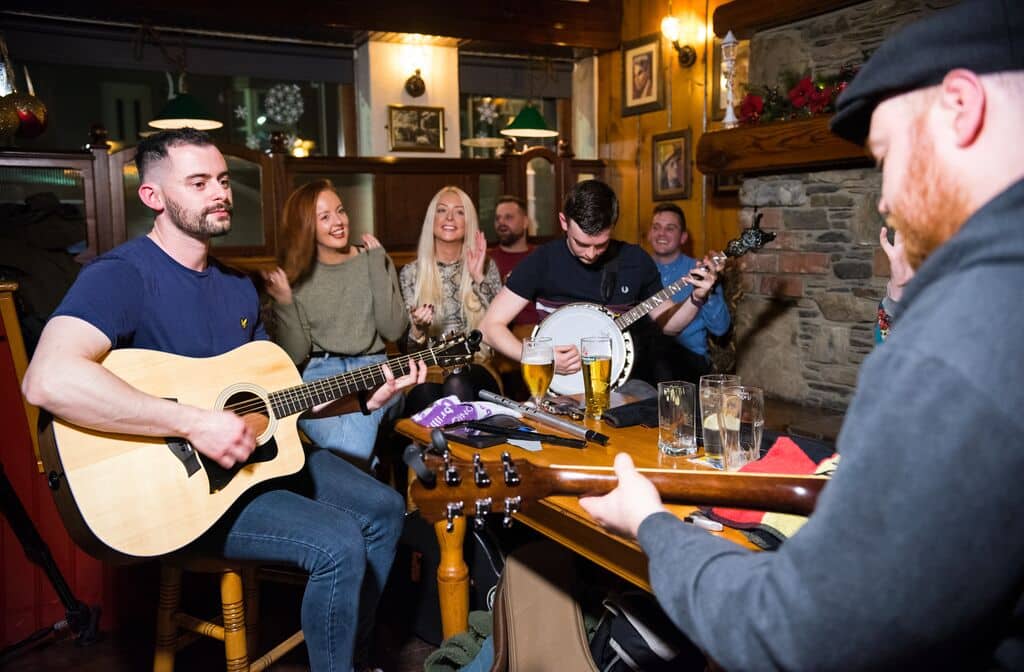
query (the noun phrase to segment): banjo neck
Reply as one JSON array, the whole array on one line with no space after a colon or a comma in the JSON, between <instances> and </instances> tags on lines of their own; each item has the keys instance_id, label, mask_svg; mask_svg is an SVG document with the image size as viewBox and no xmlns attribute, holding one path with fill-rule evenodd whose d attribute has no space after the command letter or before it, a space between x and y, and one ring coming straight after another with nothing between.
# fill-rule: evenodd
<instances>
[{"instance_id":1,"label":"banjo neck","mask_svg":"<svg viewBox=\"0 0 1024 672\"><path fill-rule=\"evenodd\" d=\"M615 318L614 322L619 329L623 331L656 308L685 286L691 284L687 274L638 304L628 311ZM713 260L717 265L727 260L727 255L714 255Z\"/></svg>"}]
</instances>

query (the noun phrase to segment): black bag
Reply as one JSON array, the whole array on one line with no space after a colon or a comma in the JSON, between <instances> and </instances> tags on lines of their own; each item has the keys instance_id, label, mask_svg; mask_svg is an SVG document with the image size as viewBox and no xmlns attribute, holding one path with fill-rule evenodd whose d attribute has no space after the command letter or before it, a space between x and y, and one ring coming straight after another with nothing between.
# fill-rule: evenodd
<instances>
[{"instance_id":1,"label":"black bag","mask_svg":"<svg viewBox=\"0 0 1024 672\"><path fill-rule=\"evenodd\" d=\"M590 644L591 654L598 668L604 672L671 672L704 671L706 664L704 656L671 622L651 595L639 591L625 593L607 598L603 603L606 610Z\"/></svg>"}]
</instances>

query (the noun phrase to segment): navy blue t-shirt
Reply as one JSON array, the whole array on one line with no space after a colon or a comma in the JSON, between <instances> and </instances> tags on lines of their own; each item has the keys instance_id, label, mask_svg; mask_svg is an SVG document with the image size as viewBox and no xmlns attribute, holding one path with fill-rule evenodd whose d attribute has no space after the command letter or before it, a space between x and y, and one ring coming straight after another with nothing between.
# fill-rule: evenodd
<instances>
[{"instance_id":1,"label":"navy blue t-shirt","mask_svg":"<svg viewBox=\"0 0 1024 672\"><path fill-rule=\"evenodd\" d=\"M85 320L100 330L110 339L113 348L130 347L149 349L193 357L207 357L221 354L254 340L267 338L260 316L257 292L248 277L221 266L212 258L206 270L199 272L187 268L170 257L148 237L143 236L125 243L95 259L84 267L53 315L73 316Z\"/></svg>"},{"instance_id":2,"label":"navy blue t-shirt","mask_svg":"<svg viewBox=\"0 0 1024 672\"><path fill-rule=\"evenodd\" d=\"M517 295L535 303L543 315L565 304L584 301L605 306L617 313L624 312L662 289L661 277L652 259L640 246L614 240L596 264L584 264L571 253L564 238L551 241L539 247L515 267L507 279L507 287ZM602 284L605 268L614 256L619 259L609 299L603 297Z\"/></svg>"}]
</instances>

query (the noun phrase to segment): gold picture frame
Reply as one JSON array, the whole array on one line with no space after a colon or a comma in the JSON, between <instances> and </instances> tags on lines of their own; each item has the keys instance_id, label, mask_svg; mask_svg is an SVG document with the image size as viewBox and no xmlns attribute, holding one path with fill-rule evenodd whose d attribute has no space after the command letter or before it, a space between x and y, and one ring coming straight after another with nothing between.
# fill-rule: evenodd
<instances>
[{"instance_id":1,"label":"gold picture frame","mask_svg":"<svg viewBox=\"0 0 1024 672\"><path fill-rule=\"evenodd\" d=\"M691 195L692 171L690 157L692 138L692 132L689 127L683 130L654 135L652 139L652 200L682 200L689 199Z\"/></svg>"},{"instance_id":2,"label":"gold picture frame","mask_svg":"<svg viewBox=\"0 0 1024 672\"><path fill-rule=\"evenodd\" d=\"M444 107L437 107L399 105L388 105L388 123L389 151L398 152L445 152L445 145Z\"/></svg>"}]
</instances>

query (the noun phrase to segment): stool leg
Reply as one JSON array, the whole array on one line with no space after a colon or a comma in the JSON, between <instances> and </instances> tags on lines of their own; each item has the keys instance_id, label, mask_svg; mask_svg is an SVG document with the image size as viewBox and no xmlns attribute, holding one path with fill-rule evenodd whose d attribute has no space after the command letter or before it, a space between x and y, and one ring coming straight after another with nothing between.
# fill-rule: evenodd
<instances>
[{"instance_id":1,"label":"stool leg","mask_svg":"<svg viewBox=\"0 0 1024 672\"><path fill-rule=\"evenodd\" d=\"M246 634L242 578L238 571L225 570L221 578L221 591L226 667L227 672L241 672L249 669L246 645Z\"/></svg>"},{"instance_id":2,"label":"stool leg","mask_svg":"<svg viewBox=\"0 0 1024 672\"><path fill-rule=\"evenodd\" d=\"M156 646L154 655L153 672L173 672L175 653L175 647L177 640L177 626L174 620L174 615L178 610L180 601L182 570L165 564L161 568L161 575L157 619Z\"/></svg>"},{"instance_id":3,"label":"stool leg","mask_svg":"<svg viewBox=\"0 0 1024 672\"><path fill-rule=\"evenodd\" d=\"M260 588L257 576L257 570L252 567L247 567L242 572L245 604L246 638L248 652L255 655L258 649L259 627Z\"/></svg>"}]
</instances>

